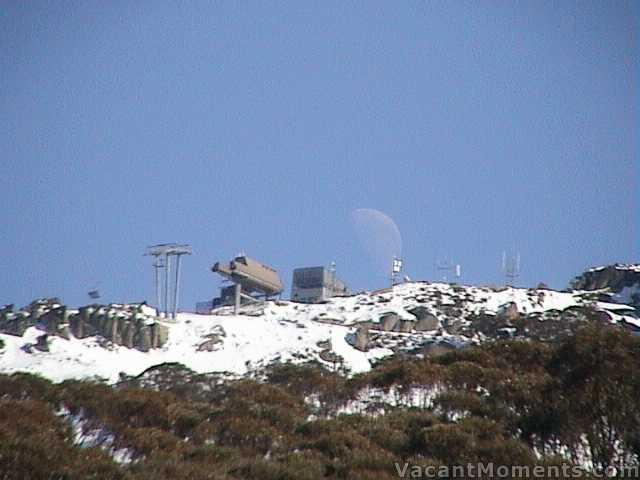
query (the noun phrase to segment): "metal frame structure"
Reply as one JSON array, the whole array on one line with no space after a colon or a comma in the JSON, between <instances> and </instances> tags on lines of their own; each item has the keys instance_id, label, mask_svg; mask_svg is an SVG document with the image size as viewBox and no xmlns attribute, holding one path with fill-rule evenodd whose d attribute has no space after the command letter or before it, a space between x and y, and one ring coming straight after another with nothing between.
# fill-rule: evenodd
<instances>
[{"instance_id":1,"label":"metal frame structure","mask_svg":"<svg viewBox=\"0 0 640 480\"><path fill-rule=\"evenodd\" d=\"M171 243L161 244L148 247L145 256L153 256L154 279L156 300L157 309L159 314L164 314L165 318L176 318L178 308L181 265L181 257L184 255L192 255L192 250L190 245ZM175 275L173 279L171 275L172 266L175 262Z\"/></svg>"},{"instance_id":2,"label":"metal frame structure","mask_svg":"<svg viewBox=\"0 0 640 480\"><path fill-rule=\"evenodd\" d=\"M439 259L434 261L434 265L435 275L438 280L447 283L449 282L450 275L455 279L454 282L459 282L461 277L462 271L462 266L458 263L454 263L452 259L448 257L443 258L445 259Z\"/></svg>"},{"instance_id":3,"label":"metal frame structure","mask_svg":"<svg viewBox=\"0 0 640 480\"><path fill-rule=\"evenodd\" d=\"M502 267L505 277L505 285L511 287L515 286L515 282L520 275L521 257L520 252L518 252L514 255L507 255L507 251L503 251L502 260Z\"/></svg>"}]
</instances>

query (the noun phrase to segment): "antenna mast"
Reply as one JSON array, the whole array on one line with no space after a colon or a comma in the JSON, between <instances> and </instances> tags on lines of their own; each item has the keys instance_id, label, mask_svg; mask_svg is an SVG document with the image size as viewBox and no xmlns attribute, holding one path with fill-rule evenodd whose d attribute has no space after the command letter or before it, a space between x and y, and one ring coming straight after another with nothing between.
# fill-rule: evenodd
<instances>
[{"instance_id":1,"label":"antenna mast","mask_svg":"<svg viewBox=\"0 0 640 480\"><path fill-rule=\"evenodd\" d=\"M397 277L402 270L403 264L403 263L402 259L398 258L399 257L394 256L392 261L391 276L391 287L393 287L396 283Z\"/></svg>"},{"instance_id":2,"label":"antenna mast","mask_svg":"<svg viewBox=\"0 0 640 480\"><path fill-rule=\"evenodd\" d=\"M521 267L521 255L519 251L514 255L507 255L507 251L503 251L502 258L502 267L505 277L505 285L513 287L520 275Z\"/></svg>"},{"instance_id":3,"label":"antenna mast","mask_svg":"<svg viewBox=\"0 0 640 480\"><path fill-rule=\"evenodd\" d=\"M460 281L462 270L461 264L452 262L454 261L450 258L446 258L441 260L436 260L434 263L435 274L438 279L444 281L442 282L448 283L449 277L452 276L454 277L456 282Z\"/></svg>"}]
</instances>

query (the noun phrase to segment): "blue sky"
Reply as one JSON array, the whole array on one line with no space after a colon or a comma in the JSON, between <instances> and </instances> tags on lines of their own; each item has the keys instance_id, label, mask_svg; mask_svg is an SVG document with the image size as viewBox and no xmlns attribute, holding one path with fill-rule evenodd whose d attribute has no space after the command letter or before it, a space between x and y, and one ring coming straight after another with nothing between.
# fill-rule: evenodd
<instances>
[{"instance_id":1,"label":"blue sky","mask_svg":"<svg viewBox=\"0 0 640 480\"><path fill-rule=\"evenodd\" d=\"M638 4L633 2L465 2L333 2L88 2L2 2L0 13L0 303L24 304L36 297L57 295L70 304L87 304L86 290L98 281L106 302L153 299L150 259L141 255L148 244L176 241L193 244L194 255L184 261L182 307L213 296L220 282L208 269L213 262L243 251L278 268L288 286L293 267L337 263L339 274L355 289L382 287L386 280L358 243L349 214L356 208L378 208L394 218L402 234L406 273L416 279L435 279L433 260L447 256L462 264L465 283L501 284L500 258L504 248L522 253L521 286L544 281L559 288L588 265L638 260Z\"/></svg>"}]
</instances>

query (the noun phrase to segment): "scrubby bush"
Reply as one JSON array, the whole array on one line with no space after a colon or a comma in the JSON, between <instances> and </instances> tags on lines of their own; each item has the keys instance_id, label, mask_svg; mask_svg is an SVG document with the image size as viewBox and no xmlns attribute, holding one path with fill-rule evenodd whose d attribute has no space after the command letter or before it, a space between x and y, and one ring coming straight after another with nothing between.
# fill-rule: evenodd
<instances>
[{"instance_id":1,"label":"scrubby bush","mask_svg":"<svg viewBox=\"0 0 640 480\"><path fill-rule=\"evenodd\" d=\"M398 478L395 463L437 466L481 462L508 465L556 464L592 460L596 467L637 463L640 453L640 340L620 330L592 326L554 346L537 342L504 341L453 352L434 358L398 357L382 362L370 372L346 379L315 364L297 366L279 364L268 367L256 380L219 381L172 365L147 373L146 380L127 379L115 388L98 382L69 381L57 384L30 374L0 375L0 479L74 479L96 478L132 480L165 479L383 479ZM78 423L72 427L70 419L81 419L83 427L108 432L109 442L88 448L76 442ZM364 394L383 391L376 414L339 414ZM432 393L434 403L405 407L416 389ZM132 455L133 464L117 464L112 457L112 449L124 449ZM150 388L141 388L167 370L179 384L175 389L168 377Z\"/></svg>"}]
</instances>

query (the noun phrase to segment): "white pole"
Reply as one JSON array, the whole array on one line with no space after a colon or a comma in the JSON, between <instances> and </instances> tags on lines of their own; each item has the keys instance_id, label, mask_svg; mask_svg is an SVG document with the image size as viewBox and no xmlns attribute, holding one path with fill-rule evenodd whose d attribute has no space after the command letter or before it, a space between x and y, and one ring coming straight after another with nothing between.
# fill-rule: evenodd
<instances>
[{"instance_id":1,"label":"white pole","mask_svg":"<svg viewBox=\"0 0 640 480\"><path fill-rule=\"evenodd\" d=\"M181 256L179 253L176 260L176 272L174 296L173 315L174 320L177 316L178 302L179 293L180 271L181 260Z\"/></svg>"},{"instance_id":2,"label":"white pole","mask_svg":"<svg viewBox=\"0 0 640 480\"><path fill-rule=\"evenodd\" d=\"M165 298L164 307L165 318L169 317L169 289L170 273L171 269L170 266L170 255L165 254L165 290L164 294Z\"/></svg>"}]
</instances>

